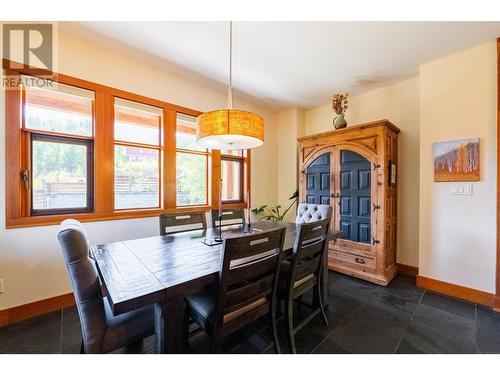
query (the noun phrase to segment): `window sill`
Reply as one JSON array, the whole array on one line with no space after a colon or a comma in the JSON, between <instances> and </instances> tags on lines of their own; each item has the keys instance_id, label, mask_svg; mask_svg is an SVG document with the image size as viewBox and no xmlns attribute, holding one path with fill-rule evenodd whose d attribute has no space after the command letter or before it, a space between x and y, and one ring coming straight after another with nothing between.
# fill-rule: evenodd
<instances>
[{"instance_id":1,"label":"window sill","mask_svg":"<svg viewBox=\"0 0 500 375\"><path fill-rule=\"evenodd\" d=\"M132 210L126 210L104 213L88 213L70 214L52 215L36 216L17 218L6 218L6 229L11 229L42 226L59 225L63 220L71 218L84 222L93 222L130 219L154 217L158 216L162 213L202 211L207 211L218 208L206 205L204 206L192 206L180 207L173 209L162 209L156 208L152 209ZM236 204L224 204L222 208L226 209L246 208L246 203L240 203Z\"/></svg>"}]
</instances>

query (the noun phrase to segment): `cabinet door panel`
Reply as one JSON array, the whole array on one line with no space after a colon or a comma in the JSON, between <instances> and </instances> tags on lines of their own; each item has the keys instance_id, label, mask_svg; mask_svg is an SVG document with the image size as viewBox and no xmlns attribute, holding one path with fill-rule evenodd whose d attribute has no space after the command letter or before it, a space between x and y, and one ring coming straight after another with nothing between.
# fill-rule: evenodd
<instances>
[{"instance_id":1,"label":"cabinet door panel","mask_svg":"<svg viewBox=\"0 0 500 375\"><path fill-rule=\"evenodd\" d=\"M371 163L362 156L352 151L346 150L340 150L340 208L339 215L344 239L357 242L370 243L371 229Z\"/></svg>"},{"instance_id":2,"label":"cabinet door panel","mask_svg":"<svg viewBox=\"0 0 500 375\"><path fill-rule=\"evenodd\" d=\"M307 176L307 191L306 195L307 199L307 203L314 204L330 204L330 180L331 176L330 171L330 153L326 153L319 156L311 163L306 172Z\"/></svg>"}]
</instances>

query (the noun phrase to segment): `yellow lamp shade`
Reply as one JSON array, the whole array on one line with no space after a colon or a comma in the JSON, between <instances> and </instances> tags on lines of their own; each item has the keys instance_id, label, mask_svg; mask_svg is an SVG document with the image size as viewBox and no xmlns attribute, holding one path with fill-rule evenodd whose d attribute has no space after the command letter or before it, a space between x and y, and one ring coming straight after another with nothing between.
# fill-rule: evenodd
<instances>
[{"instance_id":1,"label":"yellow lamp shade","mask_svg":"<svg viewBox=\"0 0 500 375\"><path fill-rule=\"evenodd\" d=\"M201 146L212 149L228 150L235 149L249 149L263 145L264 135L264 121L260 116L250 112L232 109L225 109L208 112L201 115L197 118L197 143Z\"/></svg>"}]
</instances>

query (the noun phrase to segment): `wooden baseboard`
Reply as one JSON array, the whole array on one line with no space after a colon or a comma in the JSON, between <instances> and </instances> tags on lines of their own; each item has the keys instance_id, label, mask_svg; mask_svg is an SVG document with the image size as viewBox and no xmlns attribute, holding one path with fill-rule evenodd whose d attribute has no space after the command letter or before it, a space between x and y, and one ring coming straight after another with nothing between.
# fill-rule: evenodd
<instances>
[{"instance_id":1,"label":"wooden baseboard","mask_svg":"<svg viewBox=\"0 0 500 375\"><path fill-rule=\"evenodd\" d=\"M397 263L397 264L399 271L398 273L409 276L416 277L418 274L418 267L413 266L399 263Z\"/></svg>"},{"instance_id":2,"label":"wooden baseboard","mask_svg":"<svg viewBox=\"0 0 500 375\"><path fill-rule=\"evenodd\" d=\"M421 288L471 302L492 307L493 307L494 298L493 294L478 290L430 278L419 275L416 276L416 285Z\"/></svg>"},{"instance_id":3,"label":"wooden baseboard","mask_svg":"<svg viewBox=\"0 0 500 375\"><path fill-rule=\"evenodd\" d=\"M49 298L18 306L13 307L0 311L0 327L22 321L23 320L62 309L68 307L75 305L75 301L73 293L68 293L62 295Z\"/></svg>"},{"instance_id":4,"label":"wooden baseboard","mask_svg":"<svg viewBox=\"0 0 500 375\"><path fill-rule=\"evenodd\" d=\"M494 311L499 312L500 312L500 295L495 295L493 298L493 305L492 307Z\"/></svg>"}]
</instances>

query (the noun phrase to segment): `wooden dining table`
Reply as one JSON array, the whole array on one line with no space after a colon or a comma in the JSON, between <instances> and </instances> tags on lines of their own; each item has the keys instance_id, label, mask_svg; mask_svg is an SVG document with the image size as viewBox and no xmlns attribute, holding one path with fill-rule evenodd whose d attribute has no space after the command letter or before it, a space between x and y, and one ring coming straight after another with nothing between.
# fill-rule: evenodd
<instances>
[{"instance_id":1,"label":"wooden dining table","mask_svg":"<svg viewBox=\"0 0 500 375\"><path fill-rule=\"evenodd\" d=\"M185 342L184 331L185 297L202 290L209 285L217 282L222 245L208 246L202 242L203 237L212 238L216 236L216 230L210 228L205 230L197 230L181 233L96 245L91 248L91 254L95 261L107 299L115 316L144 306L154 305L155 319L155 353L181 353ZM297 229L296 223L278 223L269 221L252 224L250 231L241 225L222 228L222 237L239 236L275 229L282 226L286 226L286 236L284 246L285 256L291 256ZM324 305L328 304L328 280L327 263L325 258L322 284L326 286L322 288ZM334 230L331 234L331 240L336 239L341 233Z\"/></svg>"}]
</instances>

